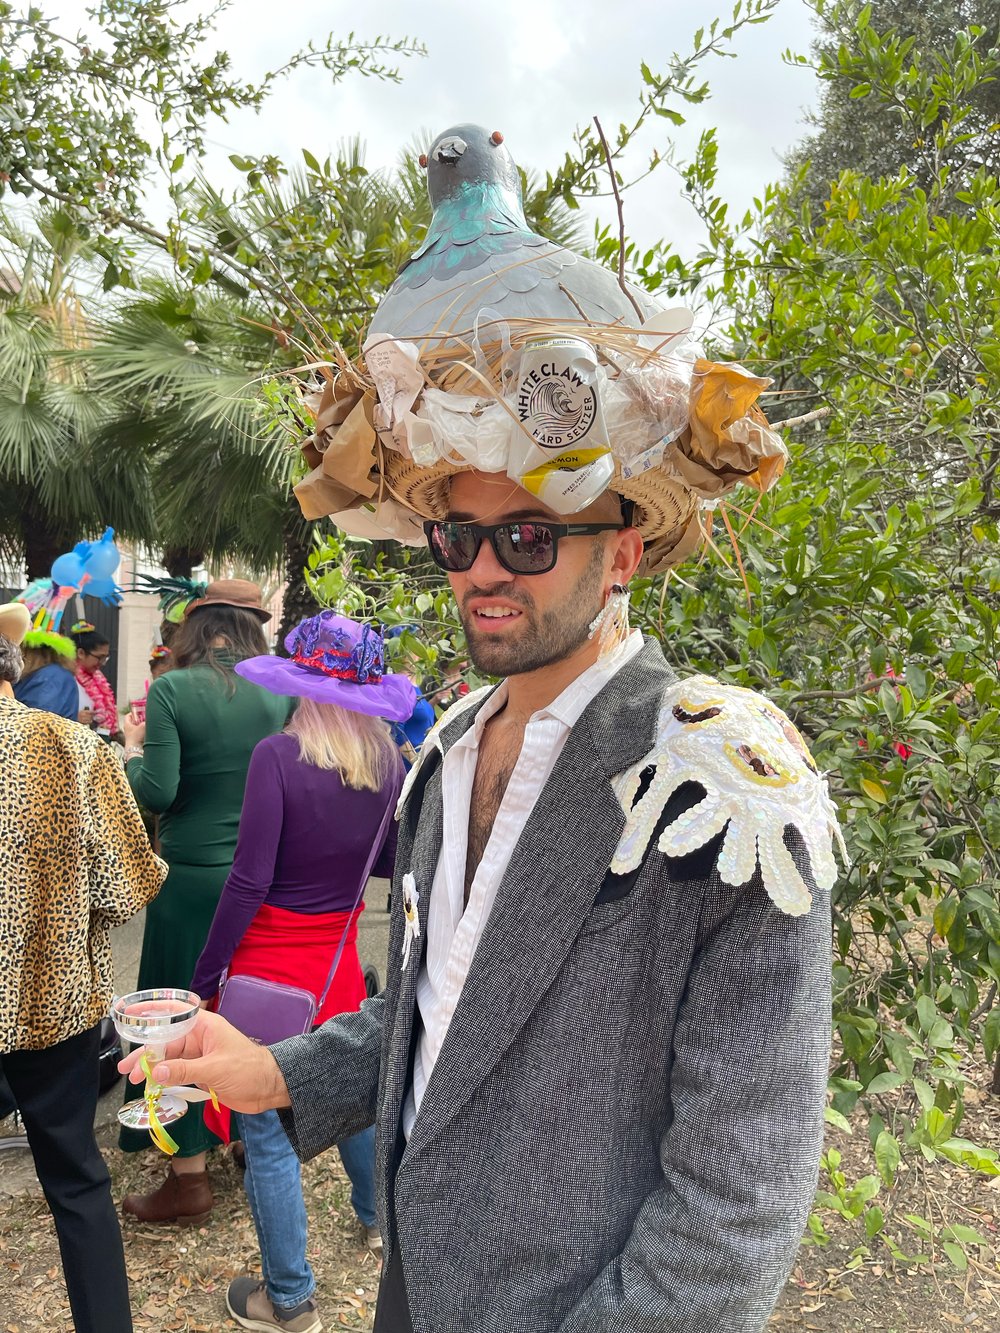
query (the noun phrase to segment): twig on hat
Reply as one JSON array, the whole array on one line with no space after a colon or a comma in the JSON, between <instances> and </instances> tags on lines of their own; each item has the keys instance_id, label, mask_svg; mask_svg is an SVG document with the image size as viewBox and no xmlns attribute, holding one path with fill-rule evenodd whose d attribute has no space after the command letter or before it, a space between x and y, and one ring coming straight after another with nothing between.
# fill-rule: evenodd
<instances>
[{"instance_id":1,"label":"twig on hat","mask_svg":"<svg viewBox=\"0 0 1000 1333\"><path fill-rule=\"evenodd\" d=\"M560 282L558 285L559 289L567 298L576 309L584 321L589 322L585 312L576 299L566 286Z\"/></svg>"},{"instance_id":2,"label":"twig on hat","mask_svg":"<svg viewBox=\"0 0 1000 1333\"><path fill-rule=\"evenodd\" d=\"M315 317L312 312L297 295L294 290L284 277L272 256L267 255L268 261L274 269L280 285L284 292L286 298L297 311L307 327L311 327L313 334L318 333L322 342L326 340L327 335L322 325Z\"/></svg>"},{"instance_id":3,"label":"twig on hat","mask_svg":"<svg viewBox=\"0 0 1000 1333\"><path fill-rule=\"evenodd\" d=\"M719 504L718 509L732 546L736 562L744 588L748 609L752 603L752 598L749 584L737 537L728 514L728 507L724 501Z\"/></svg>"},{"instance_id":4,"label":"twig on hat","mask_svg":"<svg viewBox=\"0 0 1000 1333\"><path fill-rule=\"evenodd\" d=\"M593 117L604 151L610 173L612 188L617 208L619 224L619 244L618 277L619 285L635 310L640 326L643 322L643 314L638 304L627 286L624 275L625 263L625 235L623 205L618 186L611 150L598 117Z\"/></svg>"},{"instance_id":5,"label":"twig on hat","mask_svg":"<svg viewBox=\"0 0 1000 1333\"><path fill-rule=\"evenodd\" d=\"M727 505L729 509L744 518L745 522L740 529L740 536L753 523L776 538L780 536L777 530L766 523L761 519L756 517L756 512L762 501L764 495L758 494L749 513L741 507L735 504L727 496Z\"/></svg>"}]
</instances>

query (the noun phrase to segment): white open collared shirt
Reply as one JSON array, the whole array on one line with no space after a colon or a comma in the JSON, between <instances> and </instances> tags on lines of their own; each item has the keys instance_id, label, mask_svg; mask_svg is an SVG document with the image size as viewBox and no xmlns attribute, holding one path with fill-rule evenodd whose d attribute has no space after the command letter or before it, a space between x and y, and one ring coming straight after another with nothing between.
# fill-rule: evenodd
<instances>
[{"instance_id":1,"label":"white open collared shirt","mask_svg":"<svg viewBox=\"0 0 1000 1333\"><path fill-rule=\"evenodd\" d=\"M468 906L464 908L464 886L471 799L481 737L487 722L507 704L507 681L503 682L478 712L473 726L450 748L442 763L443 839L432 887L428 911L426 956L417 981L417 1003L422 1023L412 1080L403 1109L403 1131L408 1139L478 946L513 850L571 731L588 703L642 647L642 634L634 629L621 648L590 666L548 705L532 715L526 725L523 742L470 890Z\"/></svg>"}]
</instances>

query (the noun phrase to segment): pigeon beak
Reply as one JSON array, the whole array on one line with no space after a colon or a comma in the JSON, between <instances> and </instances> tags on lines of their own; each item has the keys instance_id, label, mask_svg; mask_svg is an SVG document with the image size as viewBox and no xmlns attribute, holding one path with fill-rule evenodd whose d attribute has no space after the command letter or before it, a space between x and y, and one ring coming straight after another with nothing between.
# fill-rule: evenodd
<instances>
[{"instance_id":1,"label":"pigeon beak","mask_svg":"<svg viewBox=\"0 0 1000 1333\"><path fill-rule=\"evenodd\" d=\"M459 137L453 136L440 142L433 151L434 158L442 164L453 166L458 162L467 149L467 143Z\"/></svg>"}]
</instances>

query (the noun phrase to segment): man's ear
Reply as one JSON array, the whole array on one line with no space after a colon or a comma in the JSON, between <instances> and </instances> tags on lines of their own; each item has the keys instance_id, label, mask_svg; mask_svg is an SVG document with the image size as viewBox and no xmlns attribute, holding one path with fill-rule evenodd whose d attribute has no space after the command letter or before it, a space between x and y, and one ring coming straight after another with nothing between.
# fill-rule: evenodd
<instances>
[{"instance_id":1,"label":"man's ear","mask_svg":"<svg viewBox=\"0 0 1000 1333\"><path fill-rule=\"evenodd\" d=\"M612 581L626 586L634 575L643 555L643 542L639 531L633 527L629 527L613 534L612 552L613 556L611 571Z\"/></svg>"}]
</instances>

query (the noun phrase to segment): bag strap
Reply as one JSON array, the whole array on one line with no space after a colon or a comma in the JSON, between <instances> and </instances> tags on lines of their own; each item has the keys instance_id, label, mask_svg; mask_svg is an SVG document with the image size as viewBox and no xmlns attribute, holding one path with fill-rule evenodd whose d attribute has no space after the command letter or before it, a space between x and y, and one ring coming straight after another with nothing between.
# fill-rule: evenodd
<instances>
[{"instance_id":1,"label":"bag strap","mask_svg":"<svg viewBox=\"0 0 1000 1333\"><path fill-rule=\"evenodd\" d=\"M354 918L354 914L364 893L370 873L384 844L397 801L391 795L369 855L349 917L337 949L325 986L317 1004L316 1014L321 1011L330 989L346 943L347 934Z\"/></svg>"}]
</instances>

